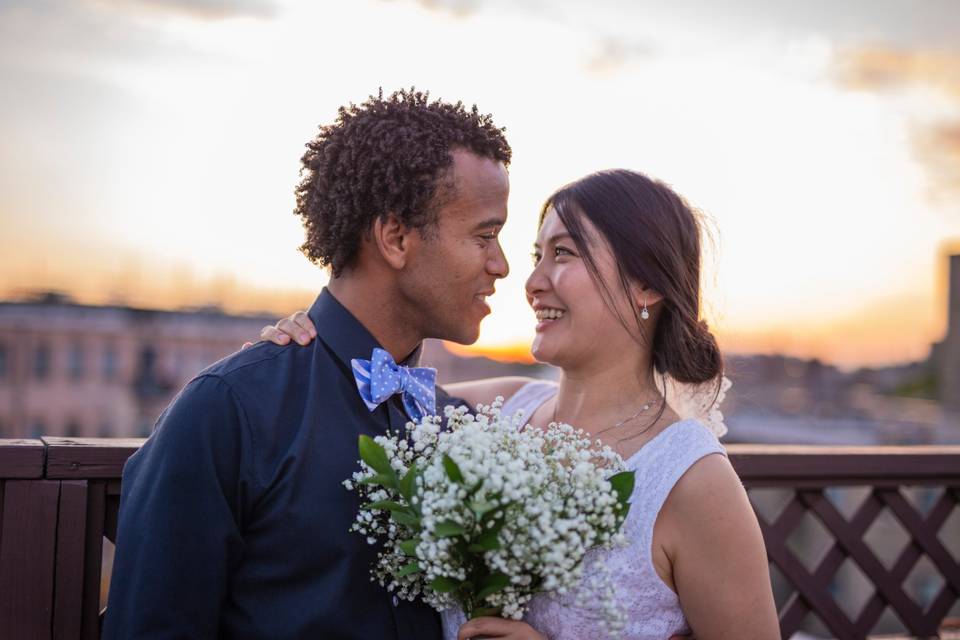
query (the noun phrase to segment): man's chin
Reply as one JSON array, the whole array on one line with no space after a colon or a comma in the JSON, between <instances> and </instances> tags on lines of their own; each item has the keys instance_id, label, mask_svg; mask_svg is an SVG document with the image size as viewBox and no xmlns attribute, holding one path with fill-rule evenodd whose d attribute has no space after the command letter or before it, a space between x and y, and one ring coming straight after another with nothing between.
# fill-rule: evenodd
<instances>
[{"instance_id":1,"label":"man's chin","mask_svg":"<svg viewBox=\"0 0 960 640\"><path fill-rule=\"evenodd\" d=\"M465 345L471 345L477 342L480 333L479 326L478 326L458 331L452 332L447 336L442 339L458 344Z\"/></svg>"}]
</instances>

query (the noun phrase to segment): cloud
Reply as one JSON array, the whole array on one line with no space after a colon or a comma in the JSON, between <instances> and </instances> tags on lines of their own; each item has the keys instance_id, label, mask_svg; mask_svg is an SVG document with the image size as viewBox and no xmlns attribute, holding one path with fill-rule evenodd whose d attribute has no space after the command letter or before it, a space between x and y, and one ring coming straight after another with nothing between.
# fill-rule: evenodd
<instances>
[{"instance_id":1,"label":"cloud","mask_svg":"<svg viewBox=\"0 0 960 640\"><path fill-rule=\"evenodd\" d=\"M632 62L647 58L655 52L655 48L651 44L638 40L629 40L612 36L601 39L595 53L585 62L585 67L588 72L595 75L606 75L619 72L628 66Z\"/></svg>"},{"instance_id":2,"label":"cloud","mask_svg":"<svg viewBox=\"0 0 960 640\"><path fill-rule=\"evenodd\" d=\"M562 5L558 3L551 4L535 0L408 0L429 11L464 19L472 18L482 11L489 13L498 13L502 16L525 17L534 28L541 26L559 26L581 34L591 45L583 60L583 68L590 74L603 76L616 74L627 70L630 64L653 54L657 50L649 38L637 35L633 27L623 29L623 24L614 19L626 10L633 11L629 5L621 6L618 0L599 1L596 6ZM638 17L634 12L622 17L634 22ZM380 0L387 3L395 0Z\"/></svg>"},{"instance_id":3,"label":"cloud","mask_svg":"<svg viewBox=\"0 0 960 640\"><path fill-rule=\"evenodd\" d=\"M877 46L841 51L838 57L838 79L843 85L855 89L886 91L895 91L919 87L933 88L944 92L960 100L960 51L940 50L922 50L882 47Z\"/></svg>"},{"instance_id":4,"label":"cloud","mask_svg":"<svg viewBox=\"0 0 960 640\"><path fill-rule=\"evenodd\" d=\"M112 0L106 3L101 0L90 0L96 4L109 4L110 6L170 15L177 15L202 20L218 20L241 17L267 19L274 17L278 11L278 5L273 0Z\"/></svg>"},{"instance_id":5,"label":"cloud","mask_svg":"<svg viewBox=\"0 0 960 640\"><path fill-rule=\"evenodd\" d=\"M946 202L956 201L956 197L960 195L960 118L923 128L916 134L915 140L918 153L930 170L932 179L931 192L935 201Z\"/></svg>"},{"instance_id":6,"label":"cloud","mask_svg":"<svg viewBox=\"0 0 960 640\"><path fill-rule=\"evenodd\" d=\"M960 113L960 50L915 50L881 47L842 51L838 56L837 81L846 88L896 95L905 95L914 92L932 93L948 105L945 111L951 114ZM929 172L932 196L935 201L948 201L960 195L960 118L953 115L938 115L919 119L914 123L913 138L915 152Z\"/></svg>"},{"instance_id":7,"label":"cloud","mask_svg":"<svg viewBox=\"0 0 960 640\"><path fill-rule=\"evenodd\" d=\"M189 49L182 41L171 38L164 32L162 22L144 9L139 0L118 0L110 4L103 0L88 0L71 4L56 2L13 2L0 6L0 81L9 71L64 70L86 76L102 74L106 65L134 65L149 61L168 63L172 61L192 61L196 52Z\"/></svg>"},{"instance_id":8,"label":"cloud","mask_svg":"<svg viewBox=\"0 0 960 640\"><path fill-rule=\"evenodd\" d=\"M428 11L450 15L456 18L469 18L479 11L483 0L407 0L415 4ZM396 0L381 0L381 2L388 3L394 2Z\"/></svg>"}]
</instances>

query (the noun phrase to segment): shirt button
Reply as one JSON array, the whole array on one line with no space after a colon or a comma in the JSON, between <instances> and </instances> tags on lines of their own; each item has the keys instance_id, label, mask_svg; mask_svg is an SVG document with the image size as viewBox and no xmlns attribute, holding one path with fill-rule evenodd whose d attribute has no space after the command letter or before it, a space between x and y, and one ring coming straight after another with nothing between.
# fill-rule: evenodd
<instances>
[{"instance_id":1,"label":"shirt button","mask_svg":"<svg viewBox=\"0 0 960 640\"><path fill-rule=\"evenodd\" d=\"M399 604L399 599L395 594L392 598L392 602L394 607L397 607Z\"/></svg>"}]
</instances>

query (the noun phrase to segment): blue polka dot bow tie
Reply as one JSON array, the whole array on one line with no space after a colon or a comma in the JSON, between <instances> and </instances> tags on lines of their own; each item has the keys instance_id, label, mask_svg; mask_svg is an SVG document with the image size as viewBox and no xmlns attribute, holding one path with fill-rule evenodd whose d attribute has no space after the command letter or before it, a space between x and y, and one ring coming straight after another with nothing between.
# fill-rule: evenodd
<instances>
[{"instance_id":1,"label":"blue polka dot bow tie","mask_svg":"<svg viewBox=\"0 0 960 640\"><path fill-rule=\"evenodd\" d=\"M412 368L396 364L392 356L387 351L375 347L370 360L360 359L352 359L351 364L360 395L371 412L387 399L396 394L401 394L402 403L409 417L418 422L423 416L435 414L436 397L435 393L436 369L430 368Z\"/></svg>"}]
</instances>

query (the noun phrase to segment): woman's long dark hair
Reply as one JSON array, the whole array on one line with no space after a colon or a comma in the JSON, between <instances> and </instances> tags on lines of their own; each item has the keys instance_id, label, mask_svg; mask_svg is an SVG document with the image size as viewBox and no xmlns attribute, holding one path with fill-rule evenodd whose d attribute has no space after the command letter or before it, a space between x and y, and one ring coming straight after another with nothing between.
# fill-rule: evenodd
<instances>
[{"instance_id":1,"label":"woman's long dark hair","mask_svg":"<svg viewBox=\"0 0 960 640\"><path fill-rule=\"evenodd\" d=\"M718 390L724 362L716 340L700 316L701 228L698 214L668 186L637 172L619 169L594 173L561 188L548 198L541 211L540 225L550 207L557 212L610 307L629 331L650 343L654 368L682 383L704 383L716 379ZM584 218L591 222L611 248L616 261L619 285L630 298L634 317L631 322L616 310L610 284L601 278L583 224ZM635 294L637 286L653 289L663 296L662 307L652 342L647 332Z\"/></svg>"}]
</instances>

